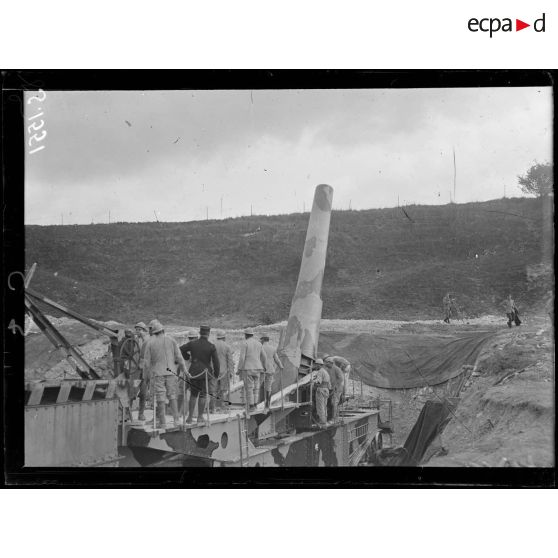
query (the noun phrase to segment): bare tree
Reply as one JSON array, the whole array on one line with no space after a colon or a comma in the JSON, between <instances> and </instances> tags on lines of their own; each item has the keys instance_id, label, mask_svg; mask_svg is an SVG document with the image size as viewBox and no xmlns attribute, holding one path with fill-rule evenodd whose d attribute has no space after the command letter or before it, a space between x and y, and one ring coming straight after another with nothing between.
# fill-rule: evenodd
<instances>
[{"instance_id":1,"label":"bare tree","mask_svg":"<svg viewBox=\"0 0 558 558\"><path fill-rule=\"evenodd\" d=\"M551 163L536 163L530 167L524 176L518 176L519 185L522 191L527 194L532 194L541 197L549 195L553 192L553 169Z\"/></svg>"}]
</instances>

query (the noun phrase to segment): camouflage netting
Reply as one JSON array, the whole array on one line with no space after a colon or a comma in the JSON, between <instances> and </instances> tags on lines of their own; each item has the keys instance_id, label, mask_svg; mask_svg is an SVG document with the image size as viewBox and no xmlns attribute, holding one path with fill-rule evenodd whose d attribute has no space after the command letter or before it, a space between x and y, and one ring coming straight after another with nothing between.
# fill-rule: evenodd
<instances>
[{"instance_id":1,"label":"camouflage netting","mask_svg":"<svg viewBox=\"0 0 558 558\"><path fill-rule=\"evenodd\" d=\"M441 384L459 375L463 365L473 365L483 345L495 333L486 332L462 333L457 336L443 335L420 335L408 334L386 335L357 334L330 332L321 332L319 340L319 352L321 356L325 353L344 356L353 364L357 377L361 377L365 384L380 388L402 389Z\"/></svg>"}]
</instances>

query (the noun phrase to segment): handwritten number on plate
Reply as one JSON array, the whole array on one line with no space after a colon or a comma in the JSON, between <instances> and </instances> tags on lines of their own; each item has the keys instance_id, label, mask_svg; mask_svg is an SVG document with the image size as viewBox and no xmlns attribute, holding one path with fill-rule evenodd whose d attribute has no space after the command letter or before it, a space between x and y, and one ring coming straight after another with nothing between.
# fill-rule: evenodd
<instances>
[{"instance_id":1,"label":"handwritten number on plate","mask_svg":"<svg viewBox=\"0 0 558 558\"><path fill-rule=\"evenodd\" d=\"M39 96L34 96L30 97L27 101L27 104L29 104L33 101L35 100L41 102L45 100L46 96L45 90L39 89L39 95L43 94L41 99Z\"/></svg>"},{"instance_id":2,"label":"handwritten number on plate","mask_svg":"<svg viewBox=\"0 0 558 558\"><path fill-rule=\"evenodd\" d=\"M32 130L38 131L39 130L44 126L44 122L41 118L40 123L41 124L37 126L37 122L33 122L29 127L28 125L28 131L30 134Z\"/></svg>"},{"instance_id":3,"label":"handwritten number on plate","mask_svg":"<svg viewBox=\"0 0 558 558\"><path fill-rule=\"evenodd\" d=\"M41 133L43 135L39 137L38 134L35 134L29 138L28 144L31 148L32 144L32 141L35 140L38 144L38 142L43 140L46 137L47 133L44 129Z\"/></svg>"}]
</instances>

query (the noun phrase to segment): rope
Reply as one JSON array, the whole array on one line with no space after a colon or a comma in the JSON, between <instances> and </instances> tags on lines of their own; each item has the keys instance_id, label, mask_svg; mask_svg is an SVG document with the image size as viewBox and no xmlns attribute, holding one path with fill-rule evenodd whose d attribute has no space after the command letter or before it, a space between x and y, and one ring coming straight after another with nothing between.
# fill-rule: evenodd
<instances>
[{"instance_id":1,"label":"rope","mask_svg":"<svg viewBox=\"0 0 558 558\"><path fill-rule=\"evenodd\" d=\"M174 372L168 368L166 369L169 371L180 380L192 387L195 387L188 379L184 378L179 374ZM217 400L221 401L229 406L233 404L231 401L209 393L205 395ZM199 374L195 376L190 376L189 380L195 379L206 373L210 372L206 369Z\"/></svg>"}]
</instances>

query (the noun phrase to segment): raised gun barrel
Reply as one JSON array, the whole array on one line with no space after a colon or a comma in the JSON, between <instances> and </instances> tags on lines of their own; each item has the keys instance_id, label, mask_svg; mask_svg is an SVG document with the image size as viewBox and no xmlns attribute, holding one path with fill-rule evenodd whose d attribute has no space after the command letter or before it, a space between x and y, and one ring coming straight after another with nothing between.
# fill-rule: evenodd
<instances>
[{"instance_id":1,"label":"raised gun barrel","mask_svg":"<svg viewBox=\"0 0 558 558\"><path fill-rule=\"evenodd\" d=\"M325 184L316 186L307 232L297 286L292 302L287 325L281 337L278 353L284 368L282 374L282 385L286 386L295 382L299 371L306 372L316 358L322 307L321 290L325 266L333 193L333 188ZM277 379L272 387L274 392L280 389Z\"/></svg>"}]
</instances>

